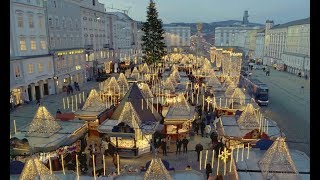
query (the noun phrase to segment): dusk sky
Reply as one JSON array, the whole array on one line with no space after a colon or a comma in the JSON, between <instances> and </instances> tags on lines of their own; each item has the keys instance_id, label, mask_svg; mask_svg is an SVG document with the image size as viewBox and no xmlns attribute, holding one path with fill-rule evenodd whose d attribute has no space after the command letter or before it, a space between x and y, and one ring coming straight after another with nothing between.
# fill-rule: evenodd
<instances>
[{"instance_id":1,"label":"dusk sky","mask_svg":"<svg viewBox=\"0 0 320 180\"><path fill-rule=\"evenodd\" d=\"M310 0L219 0L155 0L157 9L159 13L159 17L163 20L164 23L181 22L213 22L227 20L242 20L243 14L245 10L249 10L249 22L260 23L264 24L267 19L273 20L276 24L280 24L295 20L306 18L310 16ZM146 17L146 9L149 3L149 0L99 0L99 2L104 3L106 7L111 7L113 4L113 8L126 9L130 7L129 16L138 21L144 21ZM107 12L112 10L107 8Z\"/></svg>"}]
</instances>

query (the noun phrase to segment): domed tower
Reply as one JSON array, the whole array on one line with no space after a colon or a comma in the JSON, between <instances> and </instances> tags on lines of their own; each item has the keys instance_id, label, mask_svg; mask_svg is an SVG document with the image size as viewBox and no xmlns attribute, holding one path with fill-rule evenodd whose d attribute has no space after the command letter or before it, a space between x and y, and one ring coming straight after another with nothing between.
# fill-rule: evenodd
<instances>
[{"instance_id":1,"label":"domed tower","mask_svg":"<svg viewBox=\"0 0 320 180\"><path fill-rule=\"evenodd\" d=\"M265 29L266 27L265 31L266 29L266 33L274 26L274 22L271 20L267 20L265 24Z\"/></svg>"}]
</instances>

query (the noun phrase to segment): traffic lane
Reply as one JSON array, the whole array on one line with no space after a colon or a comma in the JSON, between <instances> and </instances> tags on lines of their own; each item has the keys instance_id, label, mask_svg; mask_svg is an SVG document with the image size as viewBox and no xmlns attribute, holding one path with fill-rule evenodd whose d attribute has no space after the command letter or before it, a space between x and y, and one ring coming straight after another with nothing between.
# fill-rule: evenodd
<instances>
[{"instance_id":1,"label":"traffic lane","mask_svg":"<svg viewBox=\"0 0 320 180\"><path fill-rule=\"evenodd\" d=\"M287 137L289 147L294 148L301 150L309 155L310 151L309 149L310 131L310 108L308 100L303 100L297 92L295 87L298 81L290 82L286 76L280 73L275 72L272 76L267 76L263 73L256 71L253 75L269 86L269 103L268 107L263 107L262 110L265 114L267 116L271 118L277 122L280 128L282 128Z\"/></svg>"}]
</instances>

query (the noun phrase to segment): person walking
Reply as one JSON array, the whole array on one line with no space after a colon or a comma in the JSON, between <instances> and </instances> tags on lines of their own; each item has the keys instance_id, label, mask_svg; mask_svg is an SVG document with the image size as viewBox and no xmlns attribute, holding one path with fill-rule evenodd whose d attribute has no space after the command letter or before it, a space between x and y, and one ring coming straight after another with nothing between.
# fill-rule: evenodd
<instances>
[{"instance_id":1,"label":"person walking","mask_svg":"<svg viewBox=\"0 0 320 180\"><path fill-rule=\"evenodd\" d=\"M187 147L189 142L188 138L187 140L185 136L183 140L182 139L183 149L183 153L187 153L188 149L187 151Z\"/></svg>"},{"instance_id":2,"label":"person walking","mask_svg":"<svg viewBox=\"0 0 320 180\"><path fill-rule=\"evenodd\" d=\"M199 123L196 122L195 125L195 132L198 136L199 127Z\"/></svg>"},{"instance_id":3,"label":"person walking","mask_svg":"<svg viewBox=\"0 0 320 180\"><path fill-rule=\"evenodd\" d=\"M41 105L41 102L39 96L36 100L36 105L39 106Z\"/></svg>"},{"instance_id":4,"label":"person walking","mask_svg":"<svg viewBox=\"0 0 320 180\"><path fill-rule=\"evenodd\" d=\"M167 152L166 141L164 140L162 140L161 144L161 148L163 152L163 156L167 156Z\"/></svg>"},{"instance_id":5,"label":"person walking","mask_svg":"<svg viewBox=\"0 0 320 180\"><path fill-rule=\"evenodd\" d=\"M200 125L201 131L201 136L204 137L204 133L205 127L206 126L203 120Z\"/></svg>"},{"instance_id":6,"label":"person walking","mask_svg":"<svg viewBox=\"0 0 320 180\"><path fill-rule=\"evenodd\" d=\"M56 113L57 114L62 114L62 113L59 108Z\"/></svg>"},{"instance_id":7,"label":"person walking","mask_svg":"<svg viewBox=\"0 0 320 180\"><path fill-rule=\"evenodd\" d=\"M208 180L209 176L212 172L212 168L210 163L207 163L206 166L206 171L207 178Z\"/></svg>"},{"instance_id":8,"label":"person walking","mask_svg":"<svg viewBox=\"0 0 320 180\"><path fill-rule=\"evenodd\" d=\"M176 149L176 153L177 155L179 151L179 155L181 152L182 141L178 138L176 142L177 150Z\"/></svg>"},{"instance_id":9,"label":"person walking","mask_svg":"<svg viewBox=\"0 0 320 180\"><path fill-rule=\"evenodd\" d=\"M200 153L203 149L203 147L201 143L200 142L195 146L195 150L197 153L197 161L199 161L200 155Z\"/></svg>"},{"instance_id":10,"label":"person walking","mask_svg":"<svg viewBox=\"0 0 320 180\"><path fill-rule=\"evenodd\" d=\"M302 84L300 91L300 93L304 94L304 86Z\"/></svg>"},{"instance_id":11,"label":"person walking","mask_svg":"<svg viewBox=\"0 0 320 180\"><path fill-rule=\"evenodd\" d=\"M210 134L211 130L211 128L210 124L209 124L205 126L205 130L206 136L207 138L209 134Z\"/></svg>"}]
</instances>

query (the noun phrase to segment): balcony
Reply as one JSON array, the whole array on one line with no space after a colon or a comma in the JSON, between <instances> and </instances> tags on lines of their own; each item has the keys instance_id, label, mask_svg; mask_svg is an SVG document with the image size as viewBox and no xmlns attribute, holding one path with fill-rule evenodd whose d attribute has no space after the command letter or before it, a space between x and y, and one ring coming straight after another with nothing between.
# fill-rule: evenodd
<instances>
[{"instance_id":1,"label":"balcony","mask_svg":"<svg viewBox=\"0 0 320 180\"><path fill-rule=\"evenodd\" d=\"M103 48L110 48L110 45L108 44L103 44Z\"/></svg>"}]
</instances>

